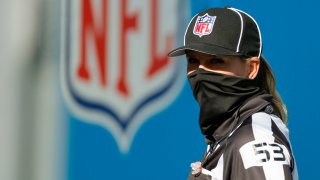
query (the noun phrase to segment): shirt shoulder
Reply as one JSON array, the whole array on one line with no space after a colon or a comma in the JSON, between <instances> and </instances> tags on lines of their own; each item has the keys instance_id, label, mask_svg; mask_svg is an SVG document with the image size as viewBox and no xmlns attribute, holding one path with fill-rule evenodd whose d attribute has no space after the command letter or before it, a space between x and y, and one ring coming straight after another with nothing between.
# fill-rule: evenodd
<instances>
[{"instance_id":1,"label":"shirt shoulder","mask_svg":"<svg viewBox=\"0 0 320 180\"><path fill-rule=\"evenodd\" d=\"M237 177L246 177L242 179L256 179L264 176L270 179L277 179L274 174L283 174L284 179L291 179L292 163L292 156L289 144L287 138L283 133L287 133L287 127L282 123L281 119L273 115L262 112L254 114L243 122L243 124L230 136L226 145L226 150L224 154L226 169L224 174L230 176L230 179L237 179Z\"/></svg>"},{"instance_id":2,"label":"shirt shoulder","mask_svg":"<svg viewBox=\"0 0 320 180\"><path fill-rule=\"evenodd\" d=\"M265 162L273 162L282 164L290 165L291 158L291 149L288 137L288 130L286 126L282 123L281 119L271 114L268 114L263 112L259 112L254 114L243 123L239 129L237 129L230 139L230 144L232 144L228 149L235 155L239 157L243 160L244 166L245 169L257 165L256 162L260 162L258 164L259 166L264 165Z\"/></svg>"},{"instance_id":3,"label":"shirt shoulder","mask_svg":"<svg viewBox=\"0 0 320 180\"><path fill-rule=\"evenodd\" d=\"M243 146L242 145L252 141L273 142L280 140L281 142L284 141L289 141L289 132L286 126L279 117L276 116L272 114L268 114L264 112L259 112L254 114L245 120L244 121L240 127L236 130L235 131L230 138L230 141L235 142L235 144L239 147Z\"/></svg>"}]
</instances>

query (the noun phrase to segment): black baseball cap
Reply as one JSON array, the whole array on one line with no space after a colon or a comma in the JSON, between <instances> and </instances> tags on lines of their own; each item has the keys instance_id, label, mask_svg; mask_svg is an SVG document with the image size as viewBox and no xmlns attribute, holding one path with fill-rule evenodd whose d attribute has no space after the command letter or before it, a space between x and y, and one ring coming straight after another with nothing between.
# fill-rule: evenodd
<instances>
[{"instance_id":1,"label":"black baseball cap","mask_svg":"<svg viewBox=\"0 0 320 180\"><path fill-rule=\"evenodd\" d=\"M256 22L249 14L237 9L229 7L223 8L211 8L199 13L192 18L186 30L184 38L184 46L175 49L167 54L171 57L184 55L186 50L192 50L209 54L216 55L250 56L249 57L257 56L260 57L262 49L261 33Z\"/></svg>"}]
</instances>

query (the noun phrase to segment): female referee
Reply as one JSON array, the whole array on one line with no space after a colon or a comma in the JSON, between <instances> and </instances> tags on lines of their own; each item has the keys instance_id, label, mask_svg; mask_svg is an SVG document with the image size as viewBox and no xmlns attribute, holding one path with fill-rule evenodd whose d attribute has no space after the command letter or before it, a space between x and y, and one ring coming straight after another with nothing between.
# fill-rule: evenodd
<instances>
[{"instance_id":1,"label":"female referee","mask_svg":"<svg viewBox=\"0 0 320 180\"><path fill-rule=\"evenodd\" d=\"M211 8L197 14L190 22L185 33L184 46L173 50L169 53L170 57L186 54L188 63L187 76L195 98L200 106L199 125L208 145L207 149L201 160L191 164L191 171L188 179L235 180L294 180L298 179L297 167L294 158L289 139L289 133L286 126L287 116L286 108L275 88L275 79L270 67L262 54L262 45L261 34L257 23L251 16L244 12L234 8Z\"/></svg>"}]
</instances>

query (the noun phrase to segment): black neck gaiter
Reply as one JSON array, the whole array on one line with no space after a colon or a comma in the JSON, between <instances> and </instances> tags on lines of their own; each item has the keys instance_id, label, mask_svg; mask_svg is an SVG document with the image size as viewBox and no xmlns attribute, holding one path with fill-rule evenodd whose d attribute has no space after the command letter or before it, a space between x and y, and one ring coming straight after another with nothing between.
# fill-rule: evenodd
<instances>
[{"instance_id":1,"label":"black neck gaiter","mask_svg":"<svg viewBox=\"0 0 320 180\"><path fill-rule=\"evenodd\" d=\"M236 77L208 71L198 68L197 70L188 75L189 82L193 92L193 94L199 104L200 108L200 113L199 122L202 133L207 136L212 135L217 128L226 120L230 118L239 108L245 101L262 93L261 89L256 81L251 79Z\"/></svg>"}]
</instances>

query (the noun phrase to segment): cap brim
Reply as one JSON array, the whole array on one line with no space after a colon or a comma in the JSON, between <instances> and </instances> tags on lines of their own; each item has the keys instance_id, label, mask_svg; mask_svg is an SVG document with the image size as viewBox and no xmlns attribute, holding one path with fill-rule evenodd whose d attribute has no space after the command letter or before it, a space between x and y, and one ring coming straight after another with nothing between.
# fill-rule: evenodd
<instances>
[{"instance_id":1,"label":"cap brim","mask_svg":"<svg viewBox=\"0 0 320 180\"><path fill-rule=\"evenodd\" d=\"M168 53L169 58L170 57L173 57L183 55L186 53L186 50L191 50L200 52L213 55L232 55L237 56L241 55L241 54L225 48L218 46L213 45L209 45L199 44L194 43L192 44L191 44L177 48Z\"/></svg>"}]
</instances>

